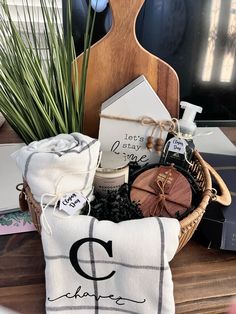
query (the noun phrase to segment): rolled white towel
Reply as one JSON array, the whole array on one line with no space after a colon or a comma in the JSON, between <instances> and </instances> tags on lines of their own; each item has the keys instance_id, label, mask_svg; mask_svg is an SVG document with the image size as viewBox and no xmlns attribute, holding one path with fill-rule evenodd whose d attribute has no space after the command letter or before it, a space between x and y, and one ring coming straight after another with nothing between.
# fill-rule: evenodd
<instances>
[{"instance_id":1,"label":"rolled white towel","mask_svg":"<svg viewBox=\"0 0 236 314\"><path fill-rule=\"evenodd\" d=\"M46 195L49 194L59 197L67 193L76 192L80 193L84 196L91 200L92 196L92 186L99 155L100 145L99 141L79 133L73 133L71 134L62 134L43 140L33 142L17 151L12 155L21 171L24 178L27 182L36 201L40 202L42 196L45 195L44 200L45 204L51 201L51 197Z\"/></svg>"}]
</instances>

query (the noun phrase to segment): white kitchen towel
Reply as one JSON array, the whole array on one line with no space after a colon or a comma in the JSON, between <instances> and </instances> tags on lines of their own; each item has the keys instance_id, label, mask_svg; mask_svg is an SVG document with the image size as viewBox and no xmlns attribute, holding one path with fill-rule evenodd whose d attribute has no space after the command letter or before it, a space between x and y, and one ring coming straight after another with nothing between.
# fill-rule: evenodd
<instances>
[{"instance_id":1,"label":"white kitchen towel","mask_svg":"<svg viewBox=\"0 0 236 314\"><path fill-rule=\"evenodd\" d=\"M53 235L49 235L42 227L42 240L46 264L46 313L60 313L109 314L118 313L141 314L175 314L175 309L173 293L173 285L169 262L173 258L178 246L179 222L171 218L159 218L155 217L126 221L116 224L109 221L99 221L92 217L80 215L67 219L58 218L53 215L52 210L48 209L45 213Z\"/></svg>"},{"instance_id":2,"label":"white kitchen towel","mask_svg":"<svg viewBox=\"0 0 236 314\"><path fill-rule=\"evenodd\" d=\"M45 204L52 201L52 197L56 196L60 197L64 194L72 192L80 192L86 197L90 197L92 190L92 186L98 160L100 145L99 141L79 133L74 133L70 134L62 134L46 139L35 141L15 152L12 156L16 161L18 166L22 172L23 177L27 182L36 201L40 202L43 195L45 195L44 200ZM51 193L51 197L46 195Z\"/></svg>"}]
</instances>

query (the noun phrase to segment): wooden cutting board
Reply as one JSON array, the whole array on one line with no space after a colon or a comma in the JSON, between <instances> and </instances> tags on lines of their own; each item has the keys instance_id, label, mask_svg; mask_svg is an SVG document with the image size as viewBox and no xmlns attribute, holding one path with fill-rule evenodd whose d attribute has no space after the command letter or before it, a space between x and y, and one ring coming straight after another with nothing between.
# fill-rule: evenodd
<instances>
[{"instance_id":1,"label":"wooden cutting board","mask_svg":"<svg viewBox=\"0 0 236 314\"><path fill-rule=\"evenodd\" d=\"M97 137L99 124L99 114L102 103L114 94L139 76L143 74L156 92L169 111L172 117L178 117L179 91L179 84L176 72L166 63L144 49L139 43L136 37L135 30L135 25L137 16L145 0L111 0L109 1L113 16L113 22L112 27L107 35L91 47L87 77L87 83L85 99L84 128L84 133L93 137ZM78 67L79 73L81 73L82 61L83 56L81 54L76 60Z\"/></svg>"}]
</instances>

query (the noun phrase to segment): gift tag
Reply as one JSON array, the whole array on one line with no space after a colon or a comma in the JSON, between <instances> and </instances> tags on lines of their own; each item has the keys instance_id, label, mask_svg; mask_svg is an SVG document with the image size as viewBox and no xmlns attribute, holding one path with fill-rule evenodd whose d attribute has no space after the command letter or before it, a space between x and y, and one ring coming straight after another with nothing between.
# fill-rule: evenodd
<instances>
[{"instance_id":1,"label":"gift tag","mask_svg":"<svg viewBox=\"0 0 236 314\"><path fill-rule=\"evenodd\" d=\"M62 210L71 216L73 215L82 209L85 205L87 201L85 197L81 194L77 193L66 193L60 200L60 205L59 210Z\"/></svg>"},{"instance_id":2,"label":"gift tag","mask_svg":"<svg viewBox=\"0 0 236 314\"><path fill-rule=\"evenodd\" d=\"M174 137L169 140L169 146L168 151L169 151L181 154L185 154L187 142L183 139L178 138Z\"/></svg>"}]
</instances>

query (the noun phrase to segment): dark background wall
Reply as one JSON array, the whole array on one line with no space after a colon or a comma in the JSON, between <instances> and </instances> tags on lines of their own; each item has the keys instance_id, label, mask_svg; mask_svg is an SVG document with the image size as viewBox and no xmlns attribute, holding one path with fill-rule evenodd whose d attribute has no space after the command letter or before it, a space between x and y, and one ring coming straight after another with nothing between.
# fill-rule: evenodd
<instances>
[{"instance_id":1,"label":"dark background wall","mask_svg":"<svg viewBox=\"0 0 236 314\"><path fill-rule=\"evenodd\" d=\"M136 27L136 31L137 37L143 47L155 55L169 63L176 71L180 80L180 86L181 100L186 100L195 104L203 107L203 112L198 118L203 120L203 124L211 125L214 120L218 120L216 124L223 125L236 125L236 63L234 60L234 67L231 79L227 82L220 81L220 73L226 48L229 50L233 58L235 58L236 44L236 8L232 7L232 0L146 0L138 17ZM74 31L78 54L82 51L83 43L83 33L85 25L87 10L87 0L73 0L73 11ZM112 23L112 15L109 6L101 13L97 14L94 38L94 42L103 37L109 30ZM207 81L202 80L203 69L205 62L207 48L210 40L214 40L214 54L211 78ZM217 9L218 4L219 16L217 26L212 34L209 34L210 21L214 18L214 13ZM227 32L230 16L233 16L235 24L231 36L227 36Z\"/></svg>"}]
</instances>

